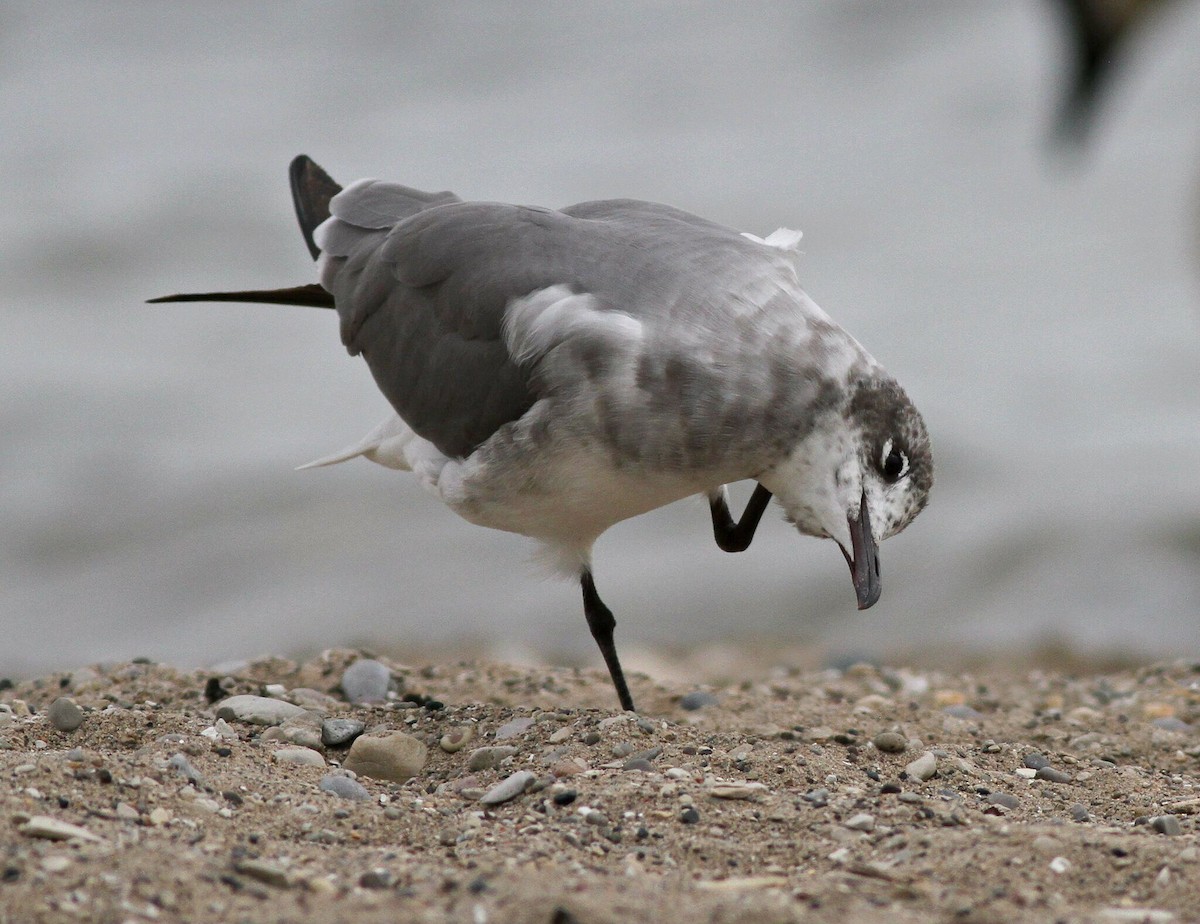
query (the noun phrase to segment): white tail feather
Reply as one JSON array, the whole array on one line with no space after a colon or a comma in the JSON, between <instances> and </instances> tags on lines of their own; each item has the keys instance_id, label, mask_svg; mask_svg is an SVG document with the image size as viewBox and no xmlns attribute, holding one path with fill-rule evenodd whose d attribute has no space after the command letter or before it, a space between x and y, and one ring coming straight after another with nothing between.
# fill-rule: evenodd
<instances>
[{"instance_id":1,"label":"white tail feather","mask_svg":"<svg viewBox=\"0 0 1200 924\"><path fill-rule=\"evenodd\" d=\"M375 463L398 470L411 471L412 465L406 451L416 436L411 430L396 414L377 426L359 441L337 452L299 466L297 471L338 464L362 456Z\"/></svg>"}]
</instances>

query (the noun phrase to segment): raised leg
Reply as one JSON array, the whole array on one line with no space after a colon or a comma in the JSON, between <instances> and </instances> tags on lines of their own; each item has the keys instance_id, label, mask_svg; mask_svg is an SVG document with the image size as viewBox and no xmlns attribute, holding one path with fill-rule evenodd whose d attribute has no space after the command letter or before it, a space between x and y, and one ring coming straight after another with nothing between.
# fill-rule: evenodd
<instances>
[{"instance_id":1,"label":"raised leg","mask_svg":"<svg viewBox=\"0 0 1200 924\"><path fill-rule=\"evenodd\" d=\"M598 646L607 666L623 710L636 711L618 658L613 639L615 619L612 613L599 597L590 570L584 569L581 576L581 584L586 618L590 630Z\"/></svg>"},{"instance_id":2,"label":"raised leg","mask_svg":"<svg viewBox=\"0 0 1200 924\"><path fill-rule=\"evenodd\" d=\"M740 552L749 547L762 516L772 496L771 492L760 484L758 484L739 522L733 521L728 505L726 492L723 487L709 497L715 540L719 547L726 552Z\"/></svg>"}]
</instances>

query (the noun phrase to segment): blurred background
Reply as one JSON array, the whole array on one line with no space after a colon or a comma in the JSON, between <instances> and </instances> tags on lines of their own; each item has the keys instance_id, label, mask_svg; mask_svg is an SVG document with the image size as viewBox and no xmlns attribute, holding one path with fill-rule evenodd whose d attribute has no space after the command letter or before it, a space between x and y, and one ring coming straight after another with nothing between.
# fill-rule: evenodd
<instances>
[{"instance_id":1,"label":"blurred background","mask_svg":"<svg viewBox=\"0 0 1200 924\"><path fill-rule=\"evenodd\" d=\"M659 200L760 235L784 225L804 230L802 277L809 294L895 373L924 412L934 440L937 477L932 504L907 532L883 545L884 598L859 614L842 555L769 516L750 551L731 557L714 547L705 504L690 500L615 527L596 545L597 586L617 616L621 651L778 640L848 656L951 649L996 657L1050 641L1085 654L1195 655L1200 632L1200 2L1161 3L1101 57L1119 65L1080 97L1065 7L1047 1L506 4L481 1L431 4L4 4L0 9L0 324L0 674L20 675L142 655L187 666L354 643L401 651L459 644L598 664L574 584L543 580L527 540L465 524L404 476L363 462L296 474L292 467L354 441L389 412L361 361L345 355L331 312L260 306L143 304L145 298L178 291L294 285L316 278L291 211L286 164L306 152L343 184L367 175L475 198L554 206L615 195Z\"/></svg>"}]
</instances>

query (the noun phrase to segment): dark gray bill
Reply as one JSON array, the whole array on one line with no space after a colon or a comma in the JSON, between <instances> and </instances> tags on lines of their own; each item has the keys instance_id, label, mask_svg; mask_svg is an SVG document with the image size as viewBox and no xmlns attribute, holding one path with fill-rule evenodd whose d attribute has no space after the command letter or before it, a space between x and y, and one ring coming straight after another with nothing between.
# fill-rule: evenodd
<instances>
[{"instance_id":1,"label":"dark gray bill","mask_svg":"<svg viewBox=\"0 0 1200 924\"><path fill-rule=\"evenodd\" d=\"M858 516L847 517L852 541L852 550L848 551L842 546L842 551L850 568L853 583L857 597L859 611L867 609L877 602L881 594L882 588L877 544L872 534L866 498L864 491Z\"/></svg>"}]
</instances>

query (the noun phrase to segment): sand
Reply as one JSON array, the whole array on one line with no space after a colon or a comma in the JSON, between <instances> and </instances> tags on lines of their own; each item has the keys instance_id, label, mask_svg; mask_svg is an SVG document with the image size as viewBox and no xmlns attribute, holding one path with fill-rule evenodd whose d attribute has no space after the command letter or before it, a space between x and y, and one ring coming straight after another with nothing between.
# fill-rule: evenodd
<instances>
[{"instance_id":1,"label":"sand","mask_svg":"<svg viewBox=\"0 0 1200 924\"><path fill-rule=\"evenodd\" d=\"M1200 916L1200 663L1070 672L996 666L967 672L858 664L842 670L788 668L786 655L755 663L733 681L700 686L684 677L705 675L702 662L650 662L659 683L638 672L631 683L640 714L620 714L606 676L596 671L454 660L407 664L385 658L395 685L391 700L370 706L345 703L339 683L347 664L368 653L334 650L301 663L267 658L214 674L138 662L96 667L19 682L0 692L0 921L255 921L655 922L1188 921ZM346 746L306 752L309 764L281 763L282 731L235 720L216 724L216 709L226 695L264 693L331 716L362 721L370 737L401 731L425 744L424 766L404 783L357 776L369 798L351 801L318 788L348 755ZM78 728L60 731L46 714L64 696L83 709ZM506 779L520 794L492 806L479 799ZM70 705L59 704L55 721L70 725Z\"/></svg>"}]
</instances>

